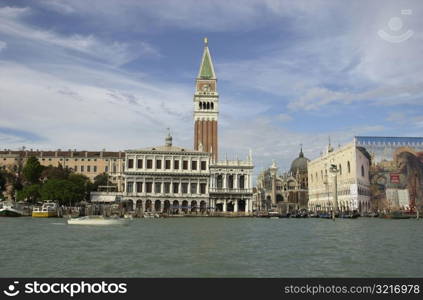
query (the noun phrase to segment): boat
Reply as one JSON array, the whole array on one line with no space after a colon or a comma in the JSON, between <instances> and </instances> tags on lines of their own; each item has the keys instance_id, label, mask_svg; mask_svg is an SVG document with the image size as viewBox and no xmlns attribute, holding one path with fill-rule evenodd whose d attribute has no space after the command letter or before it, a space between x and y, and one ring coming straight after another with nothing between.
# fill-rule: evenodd
<instances>
[{"instance_id":1,"label":"boat","mask_svg":"<svg viewBox=\"0 0 423 300\"><path fill-rule=\"evenodd\" d=\"M72 225L91 225L98 226L117 225L125 225L129 223L129 219L125 218L114 217L94 216L85 216L83 217L74 218L70 218L67 220L67 224Z\"/></svg>"},{"instance_id":2,"label":"boat","mask_svg":"<svg viewBox=\"0 0 423 300\"><path fill-rule=\"evenodd\" d=\"M51 201L46 201L48 202L43 203L41 207L34 207L32 213L32 217L37 218L41 218L58 217L58 207L56 203Z\"/></svg>"},{"instance_id":3,"label":"boat","mask_svg":"<svg viewBox=\"0 0 423 300\"><path fill-rule=\"evenodd\" d=\"M23 212L16 207L17 206L12 203L4 203L0 204L0 217L19 217L23 215Z\"/></svg>"},{"instance_id":4,"label":"boat","mask_svg":"<svg viewBox=\"0 0 423 300\"><path fill-rule=\"evenodd\" d=\"M412 216L403 213L399 211L393 211L395 212L380 215L381 218L390 219L410 219L411 217Z\"/></svg>"}]
</instances>

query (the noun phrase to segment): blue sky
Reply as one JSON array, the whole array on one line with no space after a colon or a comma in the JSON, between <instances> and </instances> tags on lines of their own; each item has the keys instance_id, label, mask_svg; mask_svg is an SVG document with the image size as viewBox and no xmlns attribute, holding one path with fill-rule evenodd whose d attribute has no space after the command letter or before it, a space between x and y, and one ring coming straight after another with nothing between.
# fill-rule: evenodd
<instances>
[{"instance_id":1,"label":"blue sky","mask_svg":"<svg viewBox=\"0 0 423 300\"><path fill-rule=\"evenodd\" d=\"M422 136L423 122L423 17L423 3L419 1L230 1L196 1L64 0L16 1L0 1L0 101L2 116L0 120L0 147L14 149L21 147L40 149L124 150L162 144L168 126L172 130L175 144L191 148L193 141L192 99L203 46L203 38L207 36L218 79L220 98L219 140L221 158L244 158L252 148L257 171L270 165L273 159L286 171L297 154L302 143L306 157L313 159L325 148L329 135L334 145L350 142L355 135L400 136ZM403 35L409 31L412 35L400 42L394 42L389 38ZM382 30L389 35L387 40L377 33Z\"/></svg>"}]
</instances>

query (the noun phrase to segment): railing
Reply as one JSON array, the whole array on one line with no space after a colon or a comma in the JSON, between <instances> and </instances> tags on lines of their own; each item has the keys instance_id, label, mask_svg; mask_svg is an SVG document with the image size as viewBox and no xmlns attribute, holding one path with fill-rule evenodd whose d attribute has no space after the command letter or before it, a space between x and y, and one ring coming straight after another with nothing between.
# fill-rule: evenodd
<instances>
[{"instance_id":1,"label":"railing","mask_svg":"<svg viewBox=\"0 0 423 300\"><path fill-rule=\"evenodd\" d=\"M211 193L252 193L252 189L251 188L249 189L229 188L217 188L213 187L209 189L210 194Z\"/></svg>"}]
</instances>

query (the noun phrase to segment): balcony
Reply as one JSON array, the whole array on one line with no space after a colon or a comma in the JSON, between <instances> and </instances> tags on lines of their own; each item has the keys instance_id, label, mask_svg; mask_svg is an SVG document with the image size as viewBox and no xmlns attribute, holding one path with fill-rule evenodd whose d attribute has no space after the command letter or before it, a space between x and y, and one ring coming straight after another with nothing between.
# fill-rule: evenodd
<instances>
[{"instance_id":1,"label":"balcony","mask_svg":"<svg viewBox=\"0 0 423 300\"><path fill-rule=\"evenodd\" d=\"M248 189L230 188L220 188L213 187L209 188L209 193L219 193L236 194L252 194L252 188Z\"/></svg>"}]
</instances>

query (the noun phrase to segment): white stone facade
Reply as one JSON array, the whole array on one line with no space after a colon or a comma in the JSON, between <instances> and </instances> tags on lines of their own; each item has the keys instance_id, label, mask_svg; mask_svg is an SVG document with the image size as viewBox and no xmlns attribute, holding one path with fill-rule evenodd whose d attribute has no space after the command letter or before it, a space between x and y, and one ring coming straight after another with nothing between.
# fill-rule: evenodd
<instances>
[{"instance_id":1,"label":"white stone facade","mask_svg":"<svg viewBox=\"0 0 423 300\"><path fill-rule=\"evenodd\" d=\"M362 148L356 146L355 141L335 150L330 146L324 155L313 160L308 163L308 176L309 198L308 206L310 210L317 211L330 211L337 207L341 211L357 211L361 213L370 211L370 183L369 179L370 157L368 153ZM339 171L335 176L330 170L331 165L335 165ZM337 181L336 187L337 193L337 203L335 203L335 178Z\"/></svg>"}]
</instances>

